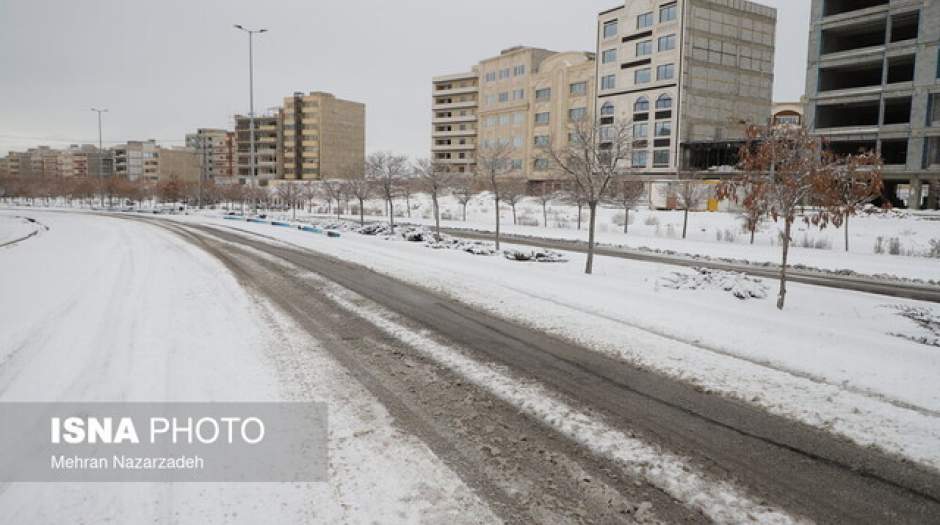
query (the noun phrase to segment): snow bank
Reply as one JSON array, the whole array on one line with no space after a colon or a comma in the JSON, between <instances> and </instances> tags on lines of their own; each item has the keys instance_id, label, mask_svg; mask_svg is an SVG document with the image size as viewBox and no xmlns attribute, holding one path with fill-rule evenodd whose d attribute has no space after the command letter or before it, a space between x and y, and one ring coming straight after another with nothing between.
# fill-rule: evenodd
<instances>
[{"instance_id":1,"label":"snow bank","mask_svg":"<svg viewBox=\"0 0 940 525\"><path fill-rule=\"evenodd\" d=\"M768 287L762 279L749 276L743 273L715 270L704 268L693 268L689 270L677 271L665 276L659 277L656 285L676 290L687 290L718 289L731 293L734 297L744 300L753 298L762 299L767 297Z\"/></svg>"}]
</instances>

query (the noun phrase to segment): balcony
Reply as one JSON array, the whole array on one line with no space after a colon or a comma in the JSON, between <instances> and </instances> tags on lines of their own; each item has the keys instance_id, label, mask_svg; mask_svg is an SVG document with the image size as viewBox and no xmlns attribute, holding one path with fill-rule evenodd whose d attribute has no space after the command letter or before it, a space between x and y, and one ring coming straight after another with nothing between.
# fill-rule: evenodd
<instances>
[{"instance_id":1,"label":"balcony","mask_svg":"<svg viewBox=\"0 0 940 525\"><path fill-rule=\"evenodd\" d=\"M479 92L479 86L467 86L463 87L458 87L447 89L435 89L432 94L436 97L441 96L453 96L460 95L475 94Z\"/></svg>"},{"instance_id":2,"label":"balcony","mask_svg":"<svg viewBox=\"0 0 940 525\"><path fill-rule=\"evenodd\" d=\"M469 143L467 144L458 144L440 145L436 144L432 145L432 151L470 151L476 149L476 144Z\"/></svg>"},{"instance_id":3,"label":"balcony","mask_svg":"<svg viewBox=\"0 0 940 525\"><path fill-rule=\"evenodd\" d=\"M432 123L436 124L464 123L475 122L477 121L477 115L466 115L464 116L436 117L432 119Z\"/></svg>"},{"instance_id":4,"label":"balcony","mask_svg":"<svg viewBox=\"0 0 940 525\"><path fill-rule=\"evenodd\" d=\"M432 107L433 110L444 110L465 109L474 108L479 104L475 99L470 101L465 101L446 103L435 103Z\"/></svg>"},{"instance_id":5,"label":"balcony","mask_svg":"<svg viewBox=\"0 0 940 525\"><path fill-rule=\"evenodd\" d=\"M475 136L477 133L477 129L466 129L464 130L435 131L432 132L432 137L438 138L438 137L442 138L449 137Z\"/></svg>"},{"instance_id":6,"label":"balcony","mask_svg":"<svg viewBox=\"0 0 940 525\"><path fill-rule=\"evenodd\" d=\"M874 10L877 8L888 8L891 0L825 0L823 8L823 16L828 17L870 10Z\"/></svg>"}]
</instances>

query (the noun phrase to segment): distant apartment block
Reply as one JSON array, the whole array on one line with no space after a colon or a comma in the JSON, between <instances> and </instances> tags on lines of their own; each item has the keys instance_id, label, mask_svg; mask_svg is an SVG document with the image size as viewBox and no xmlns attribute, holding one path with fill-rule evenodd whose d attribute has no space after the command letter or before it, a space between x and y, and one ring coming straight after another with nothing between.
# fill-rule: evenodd
<instances>
[{"instance_id":1,"label":"distant apartment block","mask_svg":"<svg viewBox=\"0 0 940 525\"><path fill-rule=\"evenodd\" d=\"M816 134L826 137L837 152L847 154L867 150L878 151L885 163L887 193L894 204L919 208L925 205L936 208L940 184L940 44L940 3L935 0L813 0L809 41L807 124ZM898 190L903 184L907 190L903 199ZM924 191L929 184L932 191Z\"/></svg>"},{"instance_id":2,"label":"distant apartment block","mask_svg":"<svg viewBox=\"0 0 940 525\"><path fill-rule=\"evenodd\" d=\"M500 144L512 146L510 176L521 177L535 185L558 177L551 170L543 148L550 144L559 147L567 143L569 124L577 119L590 119L594 112L594 54L586 52L558 52L537 48L520 46L503 50L499 55L482 60L468 73L439 76L432 79L432 159L454 171L473 171L478 151Z\"/></svg>"},{"instance_id":3,"label":"distant apartment block","mask_svg":"<svg viewBox=\"0 0 940 525\"><path fill-rule=\"evenodd\" d=\"M209 180L203 170L203 152L189 147L178 147L166 148L160 147L159 152L159 170L156 181L163 182L174 179L184 182L190 182L195 183L201 180L205 181Z\"/></svg>"},{"instance_id":4,"label":"distant apartment block","mask_svg":"<svg viewBox=\"0 0 940 525\"><path fill-rule=\"evenodd\" d=\"M634 142L631 166L646 178L671 178L681 171L704 170L714 166L736 163L736 154L749 124L766 124L771 115L776 17L775 9L744 0L627 0L624 5L600 13L597 19L597 103L599 117L632 121Z\"/></svg>"},{"instance_id":5,"label":"distant apartment block","mask_svg":"<svg viewBox=\"0 0 940 525\"><path fill-rule=\"evenodd\" d=\"M260 185L266 185L269 180L280 178L279 157L280 153L280 119L278 115L262 115L254 118L255 168L255 174ZM250 118L242 115L235 115L236 127L236 175L241 183L249 183L252 174L250 167Z\"/></svg>"},{"instance_id":6,"label":"distant apartment block","mask_svg":"<svg viewBox=\"0 0 940 525\"><path fill-rule=\"evenodd\" d=\"M185 138L186 147L197 151L202 177L206 179L227 178L232 177L235 172L235 133L223 129L201 128L195 133L187 134Z\"/></svg>"},{"instance_id":7,"label":"distant apartment block","mask_svg":"<svg viewBox=\"0 0 940 525\"><path fill-rule=\"evenodd\" d=\"M332 94L321 92L297 93L285 98L280 113L280 136L282 141L280 163L280 178L287 180L318 180L347 177L351 174L361 175L365 171L365 104L339 99Z\"/></svg>"},{"instance_id":8,"label":"distant apartment block","mask_svg":"<svg viewBox=\"0 0 940 525\"><path fill-rule=\"evenodd\" d=\"M157 144L153 139L146 141L130 141L125 144L117 146L113 149L114 161L114 175L126 178L131 181L157 181L159 177L159 152Z\"/></svg>"}]
</instances>

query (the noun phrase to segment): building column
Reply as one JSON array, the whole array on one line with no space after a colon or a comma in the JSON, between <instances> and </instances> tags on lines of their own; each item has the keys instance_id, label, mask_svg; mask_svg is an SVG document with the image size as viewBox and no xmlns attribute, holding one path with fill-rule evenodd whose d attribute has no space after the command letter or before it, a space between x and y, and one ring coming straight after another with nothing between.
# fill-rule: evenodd
<instances>
[{"instance_id":1,"label":"building column","mask_svg":"<svg viewBox=\"0 0 940 525\"><path fill-rule=\"evenodd\" d=\"M920 210L923 196L923 182L919 179L915 178L910 180L910 195L908 205L908 209L915 210Z\"/></svg>"},{"instance_id":2,"label":"building column","mask_svg":"<svg viewBox=\"0 0 940 525\"><path fill-rule=\"evenodd\" d=\"M928 190L927 208L935 210L940 209L940 181L933 181L929 183Z\"/></svg>"}]
</instances>

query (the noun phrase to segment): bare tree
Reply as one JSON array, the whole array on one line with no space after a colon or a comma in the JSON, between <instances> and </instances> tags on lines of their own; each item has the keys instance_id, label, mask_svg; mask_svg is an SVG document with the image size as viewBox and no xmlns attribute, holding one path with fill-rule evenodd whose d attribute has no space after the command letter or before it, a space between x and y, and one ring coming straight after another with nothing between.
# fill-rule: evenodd
<instances>
[{"instance_id":1,"label":"bare tree","mask_svg":"<svg viewBox=\"0 0 940 525\"><path fill-rule=\"evenodd\" d=\"M870 151L839 158L829 153L832 164L833 178L827 190L820 200L824 212L813 217L818 225L830 222L837 227L842 226L844 231L845 251L849 252L849 219L859 211L863 206L872 202L882 194L883 186L882 170L884 161L874 152Z\"/></svg>"},{"instance_id":2,"label":"bare tree","mask_svg":"<svg viewBox=\"0 0 940 525\"><path fill-rule=\"evenodd\" d=\"M292 220L296 220L296 208L302 193L302 188L299 183L295 182L285 181L278 185L276 189L276 196L290 207L292 214Z\"/></svg>"},{"instance_id":3,"label":"bare tree","mask_svg":"<svg viewBox=\"0 0 940 525\"><path fill-rule=\"evenodd\" d=\"M363 177L349 179L345 182L348 194L357 199L358 203L358 209L360 217L360 224L364 226L364 213L365 201L370 198L374 189L374 185L368 180Z\"/></svg>"},{"instance_id":4,"label":"bare tree","mask_svg":"<svg viewBox=\"0 0 940 525\"><path fill-rule=\"evenodd\" d=\"M514 152L512 145L508 142L496 141L478 150L477 165L478 172L485 180L494 200L495 220L495 249L500 250L500 213L499 209L503 179L511 170L511 158Z\"/></svg>"},{"instance_id":5,"label":"bare tree","mask_svg":"<svg viewBox=\"0 0 940 525\"><path fill-rule=\"evenodd\" d=\"M517 226L517 205L528 195L526 194L527 184L525 180L517 178L504 180L501 190L501 196L503 201L511 206L513 220L513 224Z\"/></svg>"},{"instance_id":6,"label":"bare tree","mask_svg":"<svg viewBox=\"0 0 940 525\"><path fill-rule=\"evenodd\" d=\"M569 140L565 141L555 140L546 150L557 170L567 179L574 190L583 199L589 210L589 228L588 249L585 273L590 275L593 271L597 210L599 203L609 195L613 179L623 171L622 164L630 159L632 146L632 124L623 120L604 125L593 122L593 119L581 119L572 123Z\"/></svg>"},{"instance_id":7,"label":"bare tree","mask_svg":"<svg viewBox=\"0 0 940 525\"><path fill-rule=\"evenodd\" d=\"M322 180L320 185L325 197L330 200L331 203L335 201L336 205L333 210L336 214L338 220L341 216L342 210L341 202L343 197L343 181L337 180Z\"/></svg>"},{"instance_id":8,"label":"bare tree","mask_svg":"<svg viewBox=\"0 0 940 525\"><path fill-rule=\"evenodd\" d=\"M683 240L687 237L689 210L699 208L712 191L697 177L693 175L683 177L679 182L676 195L683 210L683 225L682 236Z\"/></svg>"},{"instance_id":9,"label":"bare tree","mask_svg":"<svg viewBox=\"0 0 940 525\"><path fill-rule=\"evenodd\" d=\"M366 161L366 172L369 179L375 180L387 204L390 226L394 227L394 198L398 195L400 181L406 175L407 165L407 157L389 152L376 152L369 155Z\"/></svg>"},{"instance_id":10,"label":"bare tree","mask_svg":"<svg viewBox=\"0 0 940 525\"><path fill-rule=\"evenodd\" d=\"M832 176L830 163L823 154L821 139L810 135L806 129L793 126L752 126L746 132L746 143L741 149L741 166L744 176L721 183L718 196L740 201L744 208L757 208L766 212L775 222L783 221L781 236L782 259L780 267L780 285L776 307L782 310L785 305L789 248L792 242L792 227L802 203L812 197L824 194L831 184ZM813 219L805 218L808 223Z\"/></svg>"},{"instance_id":11,"label":"bare tree","mask_svg":"<svg viewBox=\"0 0 940 525\"><path fill-rule=\"evenodd\" d=\"M398 192L404 197L406 205L406 216L411 219L411 203L410 199L415 188L415 182L411 177L411 173L406 169L403 176L398 183Z\"/></svg>"},{"instance_id":12,"label":"bare tree","mask_svg":"<svg viewBox=\"0 0 940 525\"><path fill-rule=\"evenodd\" d=\"M556 200L558 197L558 193L552 190L548 184L543 182L535 193L535 198L541 206L543 214L543 227L548 228L548 208L552 201Z\"/></svg>"},{"instance_id":13,"label":"bare tree","mask_svg":"<svg viewBox=\"0 0 940 525\"><path fill-rule=\"evenodd\" d=\"M463 217L462 221L467 222L467 208L469 203L477 194L477 182L471 173L463 173L458 175L453 182L453 194L458 203L462 206Z\"/></svg>"},{"instance_id":14,"label":"bare tree","mask_svg":"<svg viewBox=\"0 0 940 525\"><path fill-rule=\"evenodd\" d=\"M427 159L420 159L415 162L414 171L418 188L429 194L432 200L433 213L435 222L435 239L441 240L440 225L440 212L439 199L451 189L451 186L455 178L455 174L448 171L446 167Z\"/></svg>"},{"instance_id":15,"label":"bare tree","mask_svg":"<svg viewBox=\"0 0 940 525\"><path fill-rule=\"evenodd\" d=\"M645 193L645 187L644 183L640 181L625 179L614 185L614 196L612 200L624 209L624 233L627 235L630 221L630 210L636 207Z\"/></svg>"}]
</instances>

